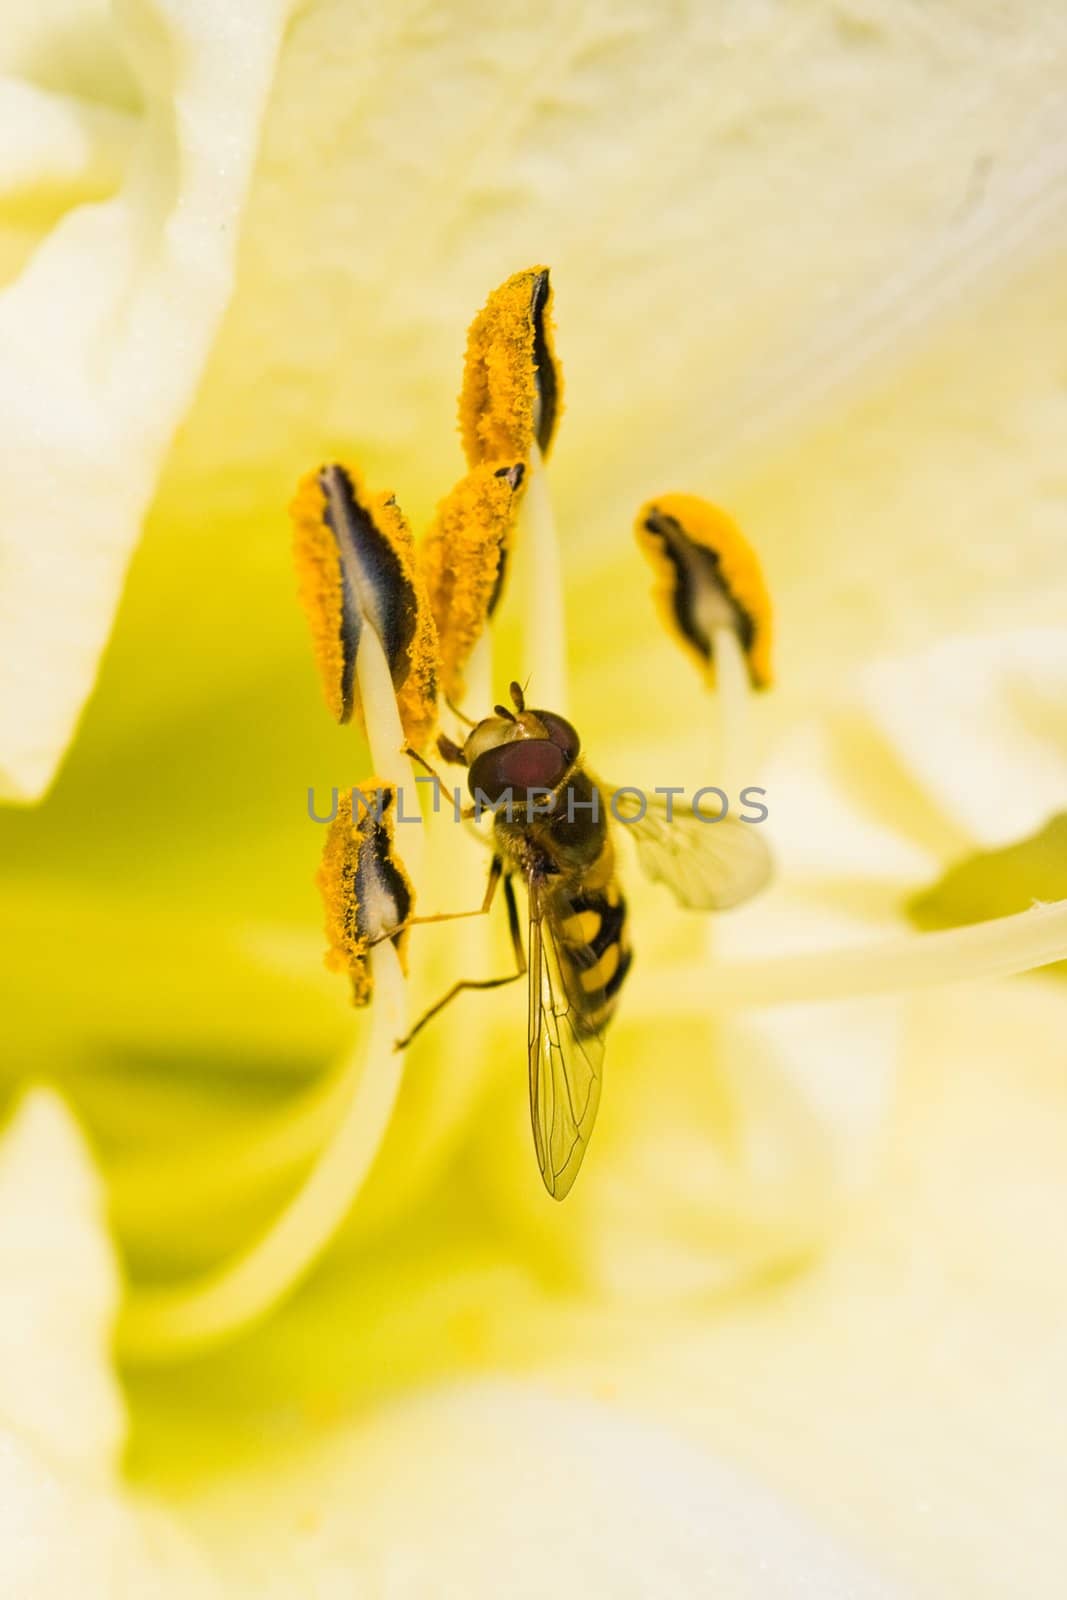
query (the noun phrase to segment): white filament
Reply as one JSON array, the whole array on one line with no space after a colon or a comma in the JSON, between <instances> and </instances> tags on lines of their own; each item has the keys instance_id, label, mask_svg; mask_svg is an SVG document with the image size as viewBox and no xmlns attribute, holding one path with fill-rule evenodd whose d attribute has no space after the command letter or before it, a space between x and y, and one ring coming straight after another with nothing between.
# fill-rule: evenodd
<instances>
[{"instance_id":1,"label":"white filament","mask_svg":"<svg viewBox=\"0 0 1067 1600\"><path fill-rule=\"evenodd\" d=\"M522 604L522 652L521 681L528 682L533 703L560 712L566 712L568 700L566 649L566 625L559 543L545 469L536 440L530 446L526 487L519 508L516 530L516 571L512 576L520 591Z\"/></svg>"},{"instance_id":2,"label":"white filament","mask_svg":"<svg viewBox=\"0 0 1067 1600\"><path fill-rule=\"evenodd\" d=\"M344 1221L370 1170L389 1124L401 1081L404 1058L393 1046L407 1031L404 977L394 945L387 939L371 948L369 957L373 987L369 1036L355 1051L324 1099L330 1117L322 1126L323 1142L307 1178L260 1239L241 1255L201 1281L152 1292L134 1300L119 1335L124 1350L133 1360L152 1361L175 1359L191 1349L225 1338L259 1319L293 1289ZM411 819L419 816L419 799L386 657L375 628L365 622L357 651L356 676L375 778L397 787L397 811ZM397 853L411 876L421 861L422 823L396 821Z\"/></svg>"},{"instance_id":3,"label":"white filament","mask_svg":"<svg viewBox=\"0 0 1067 1600\"><path fill-rule=\"evenodd\" d=\"M1067 959L1067 900L951 930L911 934L820 951L750 960L720 960L710 969L704 965L676 970L662 979L653 998L656 1011L698 1012L806 1003L828 1003L950 983L1001 979Z\"/></svg>"},{"instance_id":4,"label":"white filament","mask_svg":"<svg viewBox=\"0 0 1067 1600\"><path fill-rule=\"evenodd\" d=\"M404 978L393 943L387 941L371 949L370 958L374 989L369 1036L342 1071L336 1122L305 1181L260 1240L230 1263L193 1285L152 1292L134 1300L119 1333L123 1352L131 1359L145 1361L172 1359L228 1336L258 1320L297 1285L344 1220L369 1173L392 1116L402 1075L403 1055L393 1047L405 1028Z\"/></svg>"},{"instance_id":5,"label":"white filament","mask_svg":"<svg viewBox=\"0 0 1067 1600\"><path fill-rule=\"evenodd\" d=\"M405 754L406 741L397 706L396 696L383 646L373 627L366 623L361 631L356 660L356 677L374 776L397 789L397 811L399 816L412 819L419 816L419 787L415 782L411 759ZM421 863L423 826L416 821L406 822L395 819L398 853L411 877L416 879Z\"/></svg>"},{"instance_id":6,"label":"white filament","mask_svg":"<svg viewBox=\"0 0 1067 1600\"><path fill-rule=\"evenodd\" d=\"M734 627L719 627L711 634L715 672L715 688L716 752L718 765L714 780L729 796L731 807L737 806L740 790L754 779L748 768L751 755L750 741L751 687L746 659Z\"/></svg>"}]
</instances>

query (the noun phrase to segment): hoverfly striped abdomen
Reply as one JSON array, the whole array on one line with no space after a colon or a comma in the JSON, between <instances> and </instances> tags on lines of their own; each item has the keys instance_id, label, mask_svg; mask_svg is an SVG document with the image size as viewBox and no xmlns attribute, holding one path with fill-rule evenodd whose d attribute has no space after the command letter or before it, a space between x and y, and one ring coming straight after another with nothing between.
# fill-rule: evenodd
<instances>
[{"instance_id":1,"label":"hoverfly striped abdomen","mask_svg":"<svg viewBox=\"0 0 1067 1600\"><path fill-rule=\"evenodd\" d=\"M576 1029L583 1034L601 1030L613 1016L621 989L632 962L626 904L613 875L603 889L561 884L559 894L566 899L556 923L562 974L569 1001L574 1011Z\"/></svg>"}]
</instances>

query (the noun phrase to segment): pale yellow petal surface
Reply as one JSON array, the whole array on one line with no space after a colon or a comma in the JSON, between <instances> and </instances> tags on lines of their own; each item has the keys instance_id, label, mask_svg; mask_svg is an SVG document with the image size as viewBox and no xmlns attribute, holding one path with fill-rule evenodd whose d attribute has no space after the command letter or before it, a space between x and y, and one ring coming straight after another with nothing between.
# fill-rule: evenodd
<instances>
[{"instance_id":1,"label":"pale yellow petal surface","mask_svg":"<svg viewBox=\"0 0 1067 1600\"><path fill-rule=\"evenodd\" d=\"M865 1572L892 1575L900 1593L928 1600L954 1593L995 1600L1018 1580L1035 1600L1055 1600L1065 1559L1056 1467L1063 1428L1062 1241L1049 1223L1065 1206L1062 1151L1067 1113L1058 1048L1065 1020L1063 987L1031 981L984 989L967 1008L922 999L908 1007L904 1072L888 1111L876 1169L838 1222L827 1254L734 1291L669 1304L660 1296L588 1297L487 1231L485 1208L452 1189L391 1239L387 1264L351 1247L289 1311L265 1354L246 1345L175 1381L161 1399L174 1447L219 1426L245 1435L246 1462L227 1485L199 1497L190 1514L238 1594L311 1567L373 1579L398 1569L417 1595L427 1548L458 1593L476 1593L488 1560L499 1577L517 1550L540 1581L545 1571L513 1522L523 1511L538 1533L557 1529L582 1581L561 1591L580 1594L618 1558L643 1573L646 1519L626 1513L632 1491L657 1509L660 1474L687 1505L664 1430L697 1442L713 1459L687 1453L683 1478L700 1501L707 1488L743 1538L762 1538L768 1585L784 1550L798 1586L808 1574L786 1529L748 1520L730 1462L792 1508L788 1525L819 1523ZM692 1548L679 1524L655 1511L654 1542L669 1572L680 1577ZM264 1464L261 1409L282 1386L293 1413L279 1420L275 1458ZM707 1570L726 1575L737 1549L709 1506L695 1521L717 1534ZM1020 1063L1014 1043L1036 1025L1045 1043ZM575 1516L574 1461L580 1463L588 1521ZM485 1510L472 1522L459 1515L452 1493ZM360 1328L359 1340L329 1339L337 1325ZM433 1394L444 1379L464 1382L459 1395ZM351 1504L369 1511L353 1540Z\"/></svg>"},{"instance_id":2,"label":"pale yellow petal surface","mask_svg":"<svg viewBox=\"0 0 1067 1600\"><path fill-rule=\"evenodd\" d=\"M0 161L0 217L6 225L0 271L0 435L3 441L0 511L0 796L35 799L49 783L93 682L134 544L176 428L188 407L232 287L237 236L286 3L236 6L139 0L108 15L94 7L82 14L20 8L0 24L3 103L14 116ZM52 61L58 88L41 87L42 61Z\"/></svg>"},{"instance_id":3,"label":"pale yellow petal surface","mask_svg":"<svg viewBox=\"0 0 1067 1600\"><path fill-rule=\"evenodd\" d=\"M1061 1043L1067 1015L1063 985L1030 981L986 989L965 1006L924 999L912 1007L904 1070L877 1177L863 1206L853 1206L845 1234L821 1268L718 1310L661 1346L655 1363L627 1361L626 1392L636 1387L651 1410L685 1414L694 1433L766 1476L777 1489L900 1572L906 1594L997 1600L1006 1593L1055 1600L1067 1556L1059 1474L1067 1388L1062 1285L1067 1268L1063 1231L1053 1224L1067 1205L1063 1152L1067 1126ZM599 1376L593 1360L583 1366L589 1383Z\"/></svg>"},{"instance_id":4,"label":"pale yellow petal surface","mask_svg":"<svg viewBox=\"0 0 1067 1600\"><path fill-rule=\"evenodd\" d=\"M160 1509L126 1495L118 1484L119 1450L125 1434L125 1410L109 1357L110 1330L120 1293L115 1253L106 1231L103 1190L80 1131L62 1100L52 1090L34 1089L22 1101L0 1139L0 1267L4 1288L0 1312L0 1593L31 1600L66 1600L76 1594L90 1600L214 1600L220 1593L205 1562L184 1534Z\"/></svg>"},{"instance_id":5,"label":"pale yellow petal surface","mask_svg":"<svg viewBox=\"0 0 1067 1600\"><path fill-rule=\"evenodd\" d=\"M218 1543L233 1599L287 1600L312 1572L335 1575L355 1592L386 1593L398 1600L480 1600L505 1594L512 1600L593 1595L632 1600L654 1595L729 1595L734 1600L887 1600L898 1592L882 1572L735 1467L688 1442L681 1434L607 1405L491 1378L417 1394L327 1441L292 1471L253 1478L199 1513Z\"/></svg>"},{"instance_id":6,"label":"pale yellow petal surface","mask_svg":"<svg viewBox=\"0 0 1067 1600\"><path fill-rule=\"evenodd\" d=\"M106 1234L103 1191L80 1134L65 1104L51 1091L35 1090L22 1102L0 1140L0 1271L5 1285L0 1323L0 1427L17 1431L41 1451L85 1475L103 1477L115 1468L126 1425L117 1385L109 1369L108 1344L121 1289L114 1254Z\"/></svg>"}]
</instances>

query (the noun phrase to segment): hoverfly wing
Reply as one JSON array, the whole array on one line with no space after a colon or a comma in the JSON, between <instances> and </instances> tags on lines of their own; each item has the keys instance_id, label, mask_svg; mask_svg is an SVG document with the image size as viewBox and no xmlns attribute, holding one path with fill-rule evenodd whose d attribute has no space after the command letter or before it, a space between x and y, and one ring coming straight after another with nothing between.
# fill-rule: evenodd
<instances>
[{"instance_id":1,"label":"hoverfly wing","mask_svg":"<svg viewBox=\"0 0 1067 1600\"><path fill-rule=\"evenodd\" d=\"M664 799L649 794L643 816L633 791L622 790L614 794L615 815L635 842L642 869L651 880L663 882L681 905L696 910L726 910L743 903L763 889L773 874L773 858L757 824L742 821L728 814L716 822L704 820L676 804L669 819Z\"/></svg>"},{"instance_id":2,"label":"hoverfly wing","mask_svg":"<svg viewBox=\"0 0 1067 1600\"><path fill-rule=\"evenodd\" d=\"M573 913L560 889L530 878L528 1057L531 1115L536 1154L546 1189L557 1201L567 1197L588 1147L600 1100L604 1043L602 1019L608 1008L602 984L592 980L595 957L561 938L561 927Z\"/></svg>"}]
</instances>

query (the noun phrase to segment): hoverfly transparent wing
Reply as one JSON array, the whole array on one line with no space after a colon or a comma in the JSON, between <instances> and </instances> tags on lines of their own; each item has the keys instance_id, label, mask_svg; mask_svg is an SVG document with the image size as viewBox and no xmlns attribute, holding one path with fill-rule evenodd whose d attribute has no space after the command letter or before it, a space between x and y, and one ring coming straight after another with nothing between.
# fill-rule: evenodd
<instances>
[{"instance_id":1,"label":"hoverfly transparent wing","mask_svg":"<svg viewBox=\"0 0 1067 1600\"><path fill-rule=\"evenodd\" d=\"M561 941L560 924L572 913L559 888L549 888L530 878L528 1057L531 1113L535 1150L546 1189L557 1201L567 1197L588 1147L600 1100L604 1046L602 1020L607 1009L603 985L589 980L596 965L592 952Z\"/></svg>"},{"instance_id":2,"label":"hoverfly transparent wing","mask_svg":"<svg viewBox=\"0 0 1067 1600\"><path fill-rule=\"evenodd\" d=\"M758 825L727 815L717 822L702 820L676 798L672 816L668 818L665 798L648 794L644 815L635 793L626 790L613 793L614 814L634 841L643 870L651 880L663 882L682 906L699 910L726 910L747 901L766 885L773 873L773 859Z\"/></svg>"}]
</instances>

